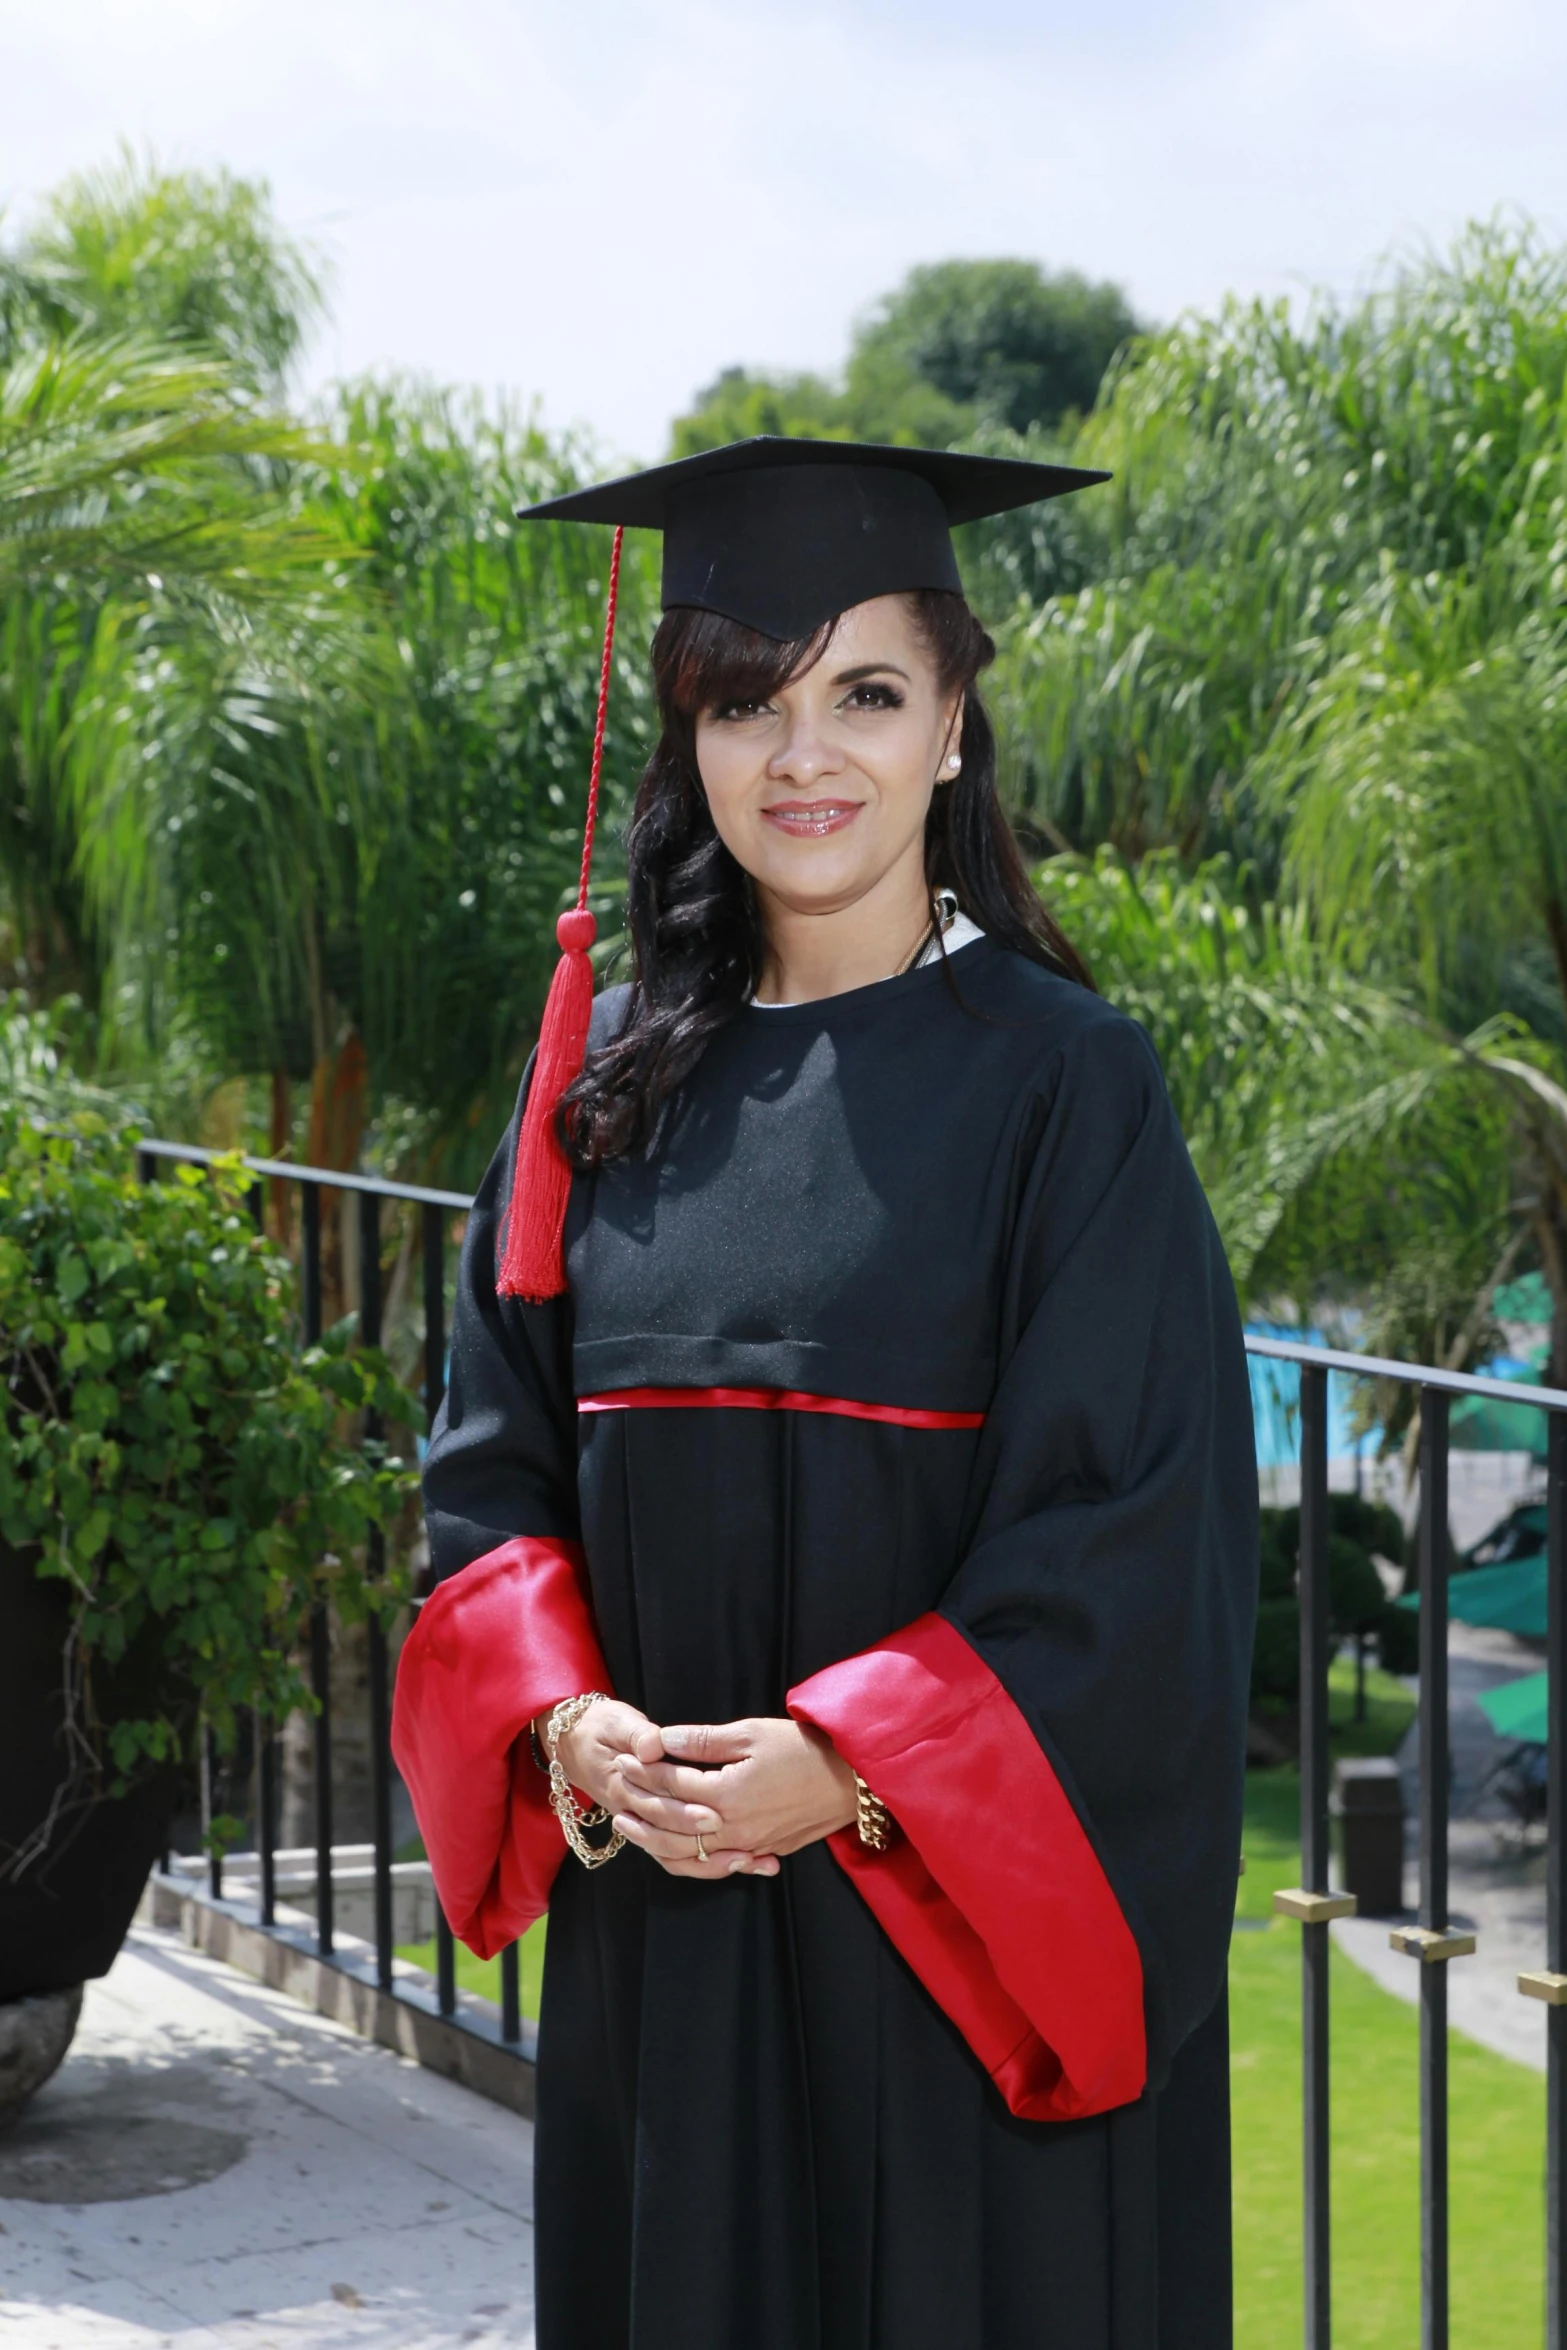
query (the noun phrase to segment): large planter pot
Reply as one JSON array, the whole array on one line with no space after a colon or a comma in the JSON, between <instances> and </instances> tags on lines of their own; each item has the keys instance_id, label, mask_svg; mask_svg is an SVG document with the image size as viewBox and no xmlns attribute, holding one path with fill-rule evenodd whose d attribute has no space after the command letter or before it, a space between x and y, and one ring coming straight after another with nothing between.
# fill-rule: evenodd
<instances>
[{"instance_id":1,"label":"large planter pot","mask_svg":"<svg viewBox=\"0 0 1567 2350\"><path fill-rule=\"evenodd\" d=\"M71 1790L71 1759L66 1744L65 1661L71 1598L64 1582L38 1580L32 1556L0 1543L0 1884L0 2002L71 1988L107 1972L119 1950L178 1799L178 1777L164 1772L120 1797L61 1802ZM156 1678L156 1658L144 1649L94 1685L102 1719L143 1711ZM57 1806L59 1812L40 1853L18 1871L14 1857Z\"/></svg>"},{"instance_id":2,"label":"large planter pot","mask_svg":"<svg viewBox=\"0 0 1567 2350\"><path fill-rule=\"evenodd\" d=\"M83 1990L78 1986L0 2003L0 2133L7 2129L20 2115L31 2096L51 2078L67 2053L80 2015Z\"/></svg>"}]
</instances>

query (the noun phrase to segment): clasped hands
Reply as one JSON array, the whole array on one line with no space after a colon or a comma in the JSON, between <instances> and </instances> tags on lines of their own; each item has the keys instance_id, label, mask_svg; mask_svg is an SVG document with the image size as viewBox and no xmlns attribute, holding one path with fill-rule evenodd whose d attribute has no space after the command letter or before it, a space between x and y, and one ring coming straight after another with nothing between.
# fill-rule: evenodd
<instances>
[{"instance_id":1,"label":"clasped hands","mask_svg":"<svg viewBox=\"0 0 1567 2350\"><path fill-rule=\"evenodd\" d=\"M751 1718L724 1724L658 1726L630 1704L607 1697L596 1702L558 1742L558 1757L572 1786L608 1811L617 1830L674 1875L716 1880L738 1873L777 1875L780 1858L853 1822L856 1816L855 1774L822 1733L786 1718Z\"/></svg>"}]
</instances>

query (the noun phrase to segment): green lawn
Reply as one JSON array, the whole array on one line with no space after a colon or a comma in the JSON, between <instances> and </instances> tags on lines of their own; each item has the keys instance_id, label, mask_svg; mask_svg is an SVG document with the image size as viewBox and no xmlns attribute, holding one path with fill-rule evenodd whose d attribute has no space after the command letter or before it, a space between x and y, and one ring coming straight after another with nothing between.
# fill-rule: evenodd
<instances>
[{"instance_id":1,"label":"green lawn","mask_svg":"<svg viewBox=\"0 0 1567 2350\"><path fill-rule=\"evenodd\" d=\"M520 1942L520 1999L523 2016L536 2020L539 2010L546 1920L540 1919ZM499 1959L480 1960L459 1943L456 1949L456 1971L459 1990L475 1994L500 2005L501 1994ZM434 1939L421 1943L398 1947L397 1955L427 1970L433 1976L436 1970L436 1949Z\"/></svg>"},{"instance_id":2,"label":"green lawn","mask_svg":"<svg viewBox=\"0 0 1567 2350\"><path fill-rule=\"evenodd\" d=\"M1418 2338L1419 2262L1417 2016L1335 1952L1332 1961L1334 2343L1337 2350L1407 2350ZM1279 1919L1233 1939L1231 1973L1238 2350L1293 2350L1301 2337L1300 1983L1298 1925ZM1465 2350L1538 2350L1543 2326L1544 2079L1455 2035L1450 2041L1453 2341ZM1298 1781L1291 1770L1250 1776L1239 1916L1267 1918L1273 1888L1299 1882Z\"/></svg>"},{"instance_id":3,"label":"green lawn","mask_svg":"<svg viewBox=\"0 0 1567 2350\"><path fill-rule=\"evenodd\" d=\"M1391 1754L1415 1715L1416 1701L1403 1682L1368 1664L1366 1672L1366 1720L1354 1722L1355 1672L1353 1654L1341 1653L1334 1658L1329 1671L1330 1737L1334 1757Z\"/></svg>"}]
</instances>

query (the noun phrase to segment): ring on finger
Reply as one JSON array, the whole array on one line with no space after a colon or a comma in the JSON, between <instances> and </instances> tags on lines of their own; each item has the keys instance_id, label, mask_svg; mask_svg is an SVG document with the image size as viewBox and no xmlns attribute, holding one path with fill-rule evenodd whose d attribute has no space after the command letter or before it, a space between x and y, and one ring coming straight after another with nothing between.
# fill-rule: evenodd
<instances>
[{"instance_id":1,"label":"ring on finger","mask_svg":"<svg viewBox=\"0 0 1567 2350\"><path fill-rule=\"evenodd\" d=\"M696 1832L695 1836L696 1856L699 1862L705 1863L708 1857L701 1832Z\"/></svg>"}]
</instances>

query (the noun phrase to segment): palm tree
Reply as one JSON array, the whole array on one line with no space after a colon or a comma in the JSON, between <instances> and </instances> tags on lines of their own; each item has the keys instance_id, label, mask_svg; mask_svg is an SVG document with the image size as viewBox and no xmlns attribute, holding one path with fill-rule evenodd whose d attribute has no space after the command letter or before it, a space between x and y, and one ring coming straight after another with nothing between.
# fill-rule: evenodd
<instances>
[{"instance_id":1,"label":"palm tree","mask_svg":"<svg viewBox=\"0 0 1567 2350\"><path fill-rule=\"evenodd\" d=\"M143 338L77 336L24 348L0 376L0 908L20 975L42 999L70 990L98 1002L107 952L80 870L78 806L127 753L137 731L130 690L216 609L254 615L294 596L345 551L320 519L301 514L287 475L316 445L291 422L239 398L223 365Z\"/></svg>"},{"instance_id":2,"label":"palm tree","mask_svg":"<svg viewBox=\"0 0 1567 2350\"><path fill-rule=\"evenodd\" d=\"M320 256L279 225L267 184L221 171L166 170L124 146L109 166L70 177L49 194L12 252L0 258L0 346L132 334L168 343L224 364L232 380L255 394L280 398L287 374L324 307L327 277Z\"/></svg>"},{"instance_id":3,"label":"palm tree","mask_svg":"<svg viewBox=\"0 0 1567 2350\"><path fill-rule=\"evenodd\" d=\"M1338 1103L1320 1098L1321 1044L1307 1022L1293 1073L1255 1041L1287 1107L1265 1125L1263 1153L1213 1154L1213 1182L1244 1279L1308 1298L1351 1289L1374 1323L1424 1352L1483 1348L1498 1265L1539 1263L1557 1299L1553 1365L1567 1377L1567 858L1561 550L1567 481L1567 259L1524 230L1471 230L1450 255L1405 265L1347 311L1326 303L1299 325L1282 309L1237 305L1152 338L1128 353L1072 454L1115 470L1114 487L1081 501L1068 585L1004 627L998 693L1028 816L1043 840L1114 847L1133 862L1169 848L1188 875L1220 848L1248 919L1299 925L1316 967L1382 1004L1345 1062ZM1207 1066L1201 1032L1165 1026L1167 1058ZM1193 1101L1199 1138L1215 1113Z\"/></svg>"},{"instance_id":4,"label":"palm tree","mask_svg":"<svg viewBox=\"0 0 1567 2350\"><path fill-rule=\"evenodd\" d=\"M143 693L139 764L110 771L94 797L85 864L119 948L118 968L152 1034L192 1020L219 1068L270 1079L276 1148L289 1140L295 1089L309 1087L308 1153L317 1164L351 1166L375 1117L404 1168L474 1181L510 1105L555 959L553 920L574 880L592 724L606 552L577 530L514 528L511 506L575 480L577 457L523 423L411 387L365 385L347 393L331 419L334 455L307 482L308 509L354 560L310 601L237 616L186 648L157 691ZM649 718L647 688L630 662L617 678L605 758L611 819L644 752ZM640 556L623 573L627 633L644 624L650 589Z\"/></svg>"},{"instance_id":5,"label":"palm tree","mask_svg":"<svg viewBox=\"0 0 1567 2350\"><path fill-rule=\"evenodd\" d=\"M1108 840L1130 855L1174 845L1188 861L1226 850L1253 864L1264 887L1276 881L1283 836L1277 803L1259 796L1256 764L1334 659L1336 635L1386 583L1461 578L1518 531L1544 552L1556 541L1567 418L1567 258L1524 229L1469 230L1450 254L1399 266L1347 311L1326 300L1298 324L1285 306L1228 303L1214 320L1188 319L1129 348L1070 454L1113 470L1113 485L1039 517L1040 570L1063 573L1057 592L1006 619L998 684L1026 808L1043 831L1086 849Z\"/></svg>"},{"instance_id":6,"label":"palm tree","mask_svg":"<svg viewBox=\"0 0 1567 2350\"><path fill-rule=\"evenodd\" d=\"M1369 604L1358 629L1341 630L1338 656L1306 699L1278 748L1272 781L1289 818L1287 873L1325 940L1346 963L1369 973L1397 967L1417 974L1433 1017L1453 1017L1454 1008L1492 1007L1469 1056L1473 1081L1498 1090L1514 1138L1516 1214L1526 1222L1555 1302L1552 1375L1567 1378L1567 852L1567 635L1548 565L1533 558L1522 526L1469 577L1432 586L1414 582Z\"/></svg>"}]
</instances>

